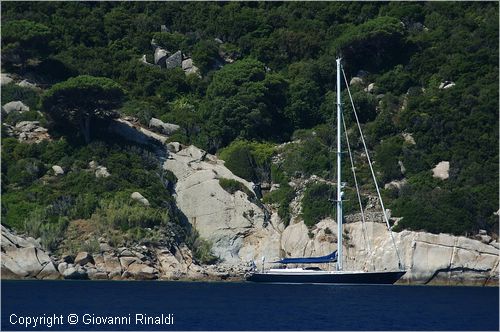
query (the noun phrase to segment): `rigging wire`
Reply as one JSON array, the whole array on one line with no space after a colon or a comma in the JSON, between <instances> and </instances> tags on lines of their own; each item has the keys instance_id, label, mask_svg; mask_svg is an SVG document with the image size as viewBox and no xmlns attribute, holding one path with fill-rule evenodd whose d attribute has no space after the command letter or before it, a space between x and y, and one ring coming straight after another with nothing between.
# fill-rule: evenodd
<instances>
[{"instance_id":1,"label":"rigging wire","mask_svg":"<svg viewBox=\"0 0 500 332\"><path fill-rule=\"evenodd\" d=\"M351 103L360 135L361 139L367 158L370 169L380 203L382 208L383 216L390 234L391 238L398 260L398 265L400 270L403 270L403 266L401 260L400 254L396 245L393 233L388 220L378 184L375 175L370 158L364 137L356 110L352 97L347 79L344 71L342 67L342 71Z\"/></svg>"},{"instance_id":2,"label":"rigging wire","mask_svg":"<svg viewBox=\"0 0 500 332\"><path fill-rule=\"evenodd\" d=\"M373 267L374 267L372 253L369 242L367 236L366 224L365 220L365 216L363 207L358 183L352 154L351 150L346 126L344 116L342 116L343 127L346 140L346 144L348 149L349 156L351 164L351 168L353 175L359 205L362 219L362 230L363 236L366 246L368 250L368 254Z\"/></svg>"}]
</instances>

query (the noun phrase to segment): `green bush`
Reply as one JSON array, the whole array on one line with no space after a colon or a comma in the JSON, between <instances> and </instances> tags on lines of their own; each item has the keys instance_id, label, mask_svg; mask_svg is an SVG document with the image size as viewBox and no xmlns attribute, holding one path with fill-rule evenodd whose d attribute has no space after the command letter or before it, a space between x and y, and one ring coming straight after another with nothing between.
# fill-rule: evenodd
<instances>
[{"instance_id":1,"label":"green bush","mask_svg":"<svg viewBox=\"0 0 500 332\"><path fill-rule=\"evenodd\" d=\"M30 158L25 158L27 159L22 159L16 162L13 166L8 169L7 175L9 179L9 182L18 184L24 186L28 185L42 176L46 171L45 166L38 159Z\"/></svg>"},{"instance_id":2,"label":"green bush","mask_svg":"<svg viewBox=\"0 0 500 332\"><path fill-rule=\"evenodd\" d=\"M71 219L79 219L77 218L85 219L89 219L99 205L99 201L96 195L89 193L83 193L78 195L71 210L70 215Z\"/></svg>"},{"instance_id":3,"label":"green bush","mask_svg":"<svg viewBox=\"0 0 500 332\"><path fill-rule=\"evenodd\" d=\"M399 166L398 161L401 159L403 140L401 137L396 136L385 140L379 145L375 149L375 157L376 163L375 165L376 169L382 173L381 179L382 183L390 182L391 180L398 179L402 178L403 175Z\"/></svg>"},{"instance_id":4,"label":"green bush","mask_svg":"<svg viewBox=\"0 0 500 332\"><path fill-rule=\"evenodd\" d=\"M101 201L98 208L92 217L96 222L105 225L114 229L125 231L135 227L143 227L152 228L155 226L166 225L169 220L169 216L167 212L160 209L144 206L140 203L136 203L120 199L113 199L106 201Z\"/></svg>"},{"instance_id":5,"label":"green bush","mask_svg":"<svg viewBox=\"0 0 500 332\"><path fill-rule=\"evenodd\" d=\"M220 178L219 181L220 186L226 191L231 194L233 194L238 191L244 192L249 198L253 198L254 196L252 192L242 183L234 179Z\"/></svg>"},{"instance_id":6,"label":"green bush","mask_svg":"<svg viewBox=\"0 0 500 332\"><path fill-rule=\"evenodd\" d=\"M323 183L316 183L307 186L302 201L302 218L304 219L304 223L309 227L311 227L326 217L333 217L334 213L333 202L329 199L335 195L333 186Z\"/></svg>"},{"instance_id":7,"label":"green bush","mask_svg":"<svg viewBox=\"0 0 500 332\"><path fill-rule=\"evenodd\" d=\"M198 262L202 264L213 264L218 262L219 258L212 253L212 243L200 237L198 232L193 228L189 236L186 240L186 244L190 247L193 253L193 258Z\"/></svg>"},{"instance_id":8,"label":"green bush","mask_svg":"<svg viewBox=\"0 0 500 332\"><path fill-rule=\"evenodd\" d=\"M47 212L47 209L39 208L32 211L24 221L24 230L26 234L36 239L39 238L41 243L44 248L50 251L54 251L62 239L69 222L68 218L64 217L60 217L55 221L51 222L50 217Z\"/></svg>"},{"instance_id":9,"label":"green bush","mask_svg":"<svg viewBox=\"0 0 500 332\"><path fill-rule=\"evenodd\" d=\"M219 152L219 157L225 161L225 166L229 169L236 175L249 181L255 182L270 181L271 173L271 158L275 152L274 145L267 143L261 143L242 140L235 140L230 145Z\"/></svg>"},{"instance_id":10,"label":"green bush","mask_svg":"<svg viewBox=\"0 0 500 332\"><path fill-rule=\"evenodd\" d=\"M194 64L200 69L202 73L207 73L214 65L219 57L219 54L217 44L213 41L201 41L193 47L192 57Z\"/></svg>"},{"instance_id":11,"label":"green bush","mask_svg":"<svg viewBox=\"0 0 500 332\"><path fill-rule=\"evenodd\" d=\"M176 32L172 33L168 32L157 32L159 33L154 33L153 38L157 44L157 45L166 49L172 53L174 53L179 50L186 50L187 42L188 41L185 35Z\"/></svg>"},{"instance_id":12,"label":"green bush","mask_svg":"<svg viewBox=\"0 0 500 332\"><path fill-rule=\"evenodd\" d=\"M316 175L325 178L332 178L335 173L335 168L332 162L335 158L335 154L331 148L333 137L332 129L327 125L322 125L310 130L297 131L294 135L296 139L301 139L300 143L289 144L285 146L282 155L284 158L281 168L288 176L307 176Z\"/></svg>"},{"instance_id":13,"label":"green bush","mask_svg":"<svg viewBox=\"0 0 500 332\"><path fill-rule=\"evenodd\" d=\"M278 204L278 214L282 221L284 222L285 226L288 226L290 221L290 211L289 206L291 202L295 197L295 193L294 189L287 184L281 184L280 188L266 194L263 199L264 203L273 204Z\"/></svg>"}]
</instances>

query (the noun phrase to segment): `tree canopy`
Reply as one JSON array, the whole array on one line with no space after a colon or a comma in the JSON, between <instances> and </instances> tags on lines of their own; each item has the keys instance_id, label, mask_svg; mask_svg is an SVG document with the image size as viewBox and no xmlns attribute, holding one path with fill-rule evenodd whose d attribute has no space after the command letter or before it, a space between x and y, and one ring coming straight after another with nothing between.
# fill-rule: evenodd
<instances>
[{"instance_id":1,"label":"tree canopy","mask_svg":"<svg viewBox=\"0 0 500 332\"><path fill-rule=\"evenodd\" d=\"M54 85L43 96L41 102L43 110L48 113L54 121L68 123L75 125L83 135L86 142L90 142L91 136L91 125L94 121L107 119L113 116L116 109L121 106L124 96L124 92L120 85L112 80L104 77L94 77L86 75L82 75Z\"/></svg>"},{"instance_id":2,"label":"tree canopy","mask_svg":"<svg viewBox=\"0 0 500 332\"><path fill-rule=\"evenodd\" d=\"M8 21L4 24L2 24L2 60L12 63L18 63L25 66L27 60L33 57L41 58L49 53L49 42L51 35L51 31L46 25L32 21L26 20L18 20Z\"/></svg>"}]
</instances>

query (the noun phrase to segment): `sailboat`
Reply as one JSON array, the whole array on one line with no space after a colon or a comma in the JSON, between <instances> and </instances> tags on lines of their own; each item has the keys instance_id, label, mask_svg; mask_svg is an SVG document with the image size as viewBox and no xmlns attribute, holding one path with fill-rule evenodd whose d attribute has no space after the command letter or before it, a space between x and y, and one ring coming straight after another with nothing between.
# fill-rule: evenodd
<instances>
[{"instance_id":1,"label":"sailboat","mask_svg":"<svg viewBox=\"0 0 500 332\"><path fill-rule=\"evenodd\" d=\"M337 233L337 250L328 255L317 257L285 258L275 262L285 266L285 268L276 268L264 269L265 258L263 258L261 271L255 270L248 275L246 279L253 282L282 283L321 283L344 284L393 284L401 278L406 272L402 264L399 252L395 242L382 200L380 192L361 128L344 71L341 64L341 59L337 58L337 142L337 197L336 201ZM345 185L341 180L341 140L342 126L346 132L346 127L342 117L341 92L341 71L344 78L362 141L366 154L379 199L382 208L383 216L389 231L398 261L398 269L391 271L348 271L343 268L343 194L342 190ZM291 268L287 268L289 264L329 264L336 263L336 270L321 270L318 266ZM346 134L347 144L356 186L363 224L365 220L351 152Z\"/></svg>"}]
</instances>

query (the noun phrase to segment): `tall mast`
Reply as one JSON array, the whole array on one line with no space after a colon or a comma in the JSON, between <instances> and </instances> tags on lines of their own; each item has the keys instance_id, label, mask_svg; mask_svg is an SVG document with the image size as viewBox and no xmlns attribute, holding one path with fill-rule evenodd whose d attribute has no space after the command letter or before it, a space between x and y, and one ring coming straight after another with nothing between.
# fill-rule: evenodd
<instances>
[{"instance_id":1,"label":"tall mast","mask_svg":"<svg viewBox=\"0 0 500 332\"><path fill-rule=\"evenodd\" d=\"M337 65L337 200L337 204L336 208L337 212L337 222L338 226L337 233L337 270L339 271L343 269L342 264L343 257L342 250L343 235L342 226L342 209L341 176L341 120L341 59L337 57L336 61Z\"/></svg>"}]
</instances>

